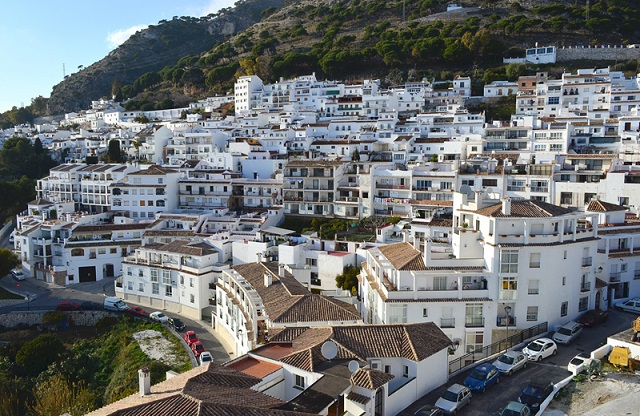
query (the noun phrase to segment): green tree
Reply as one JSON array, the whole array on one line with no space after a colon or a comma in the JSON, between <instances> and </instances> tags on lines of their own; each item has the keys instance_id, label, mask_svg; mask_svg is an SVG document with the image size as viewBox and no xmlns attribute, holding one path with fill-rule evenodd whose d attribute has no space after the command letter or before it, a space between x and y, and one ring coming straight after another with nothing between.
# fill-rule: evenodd
<instances>
[{"instance_id":1,"label":"green tree","mask_svg":"<svg viewBox=\"0 0 640 416\"><path fill-rule=\"evenodd\" d=\"M11 250L6 248L0 248L0 275L4 276L8 274L12 268L14 268L19 262L18 256Z\"/></svg>"},{"instance_id":2,"label":"green tree","mask_svg":"<svg viewBox=\"0 0 640 416\"><path fill-rule=\"evenodd\" d=\"M119 140L113 139L109 141L107 156L107 161L110 163L123 163L122 153Z\"/></svg>"},{"instance_id":3,"label":"green tree","mask_svg":"<svg viewBox=\"0 0 640 416\"><path fill-rule=\"evenodd\" d=\"M343 268L343 273L337 276L336 277L336 283L337 287L346 290L348 290L355 294L354 291L357 293L358 280L357 277L361 270L361 266L356 266L348 265Z\"/></svg>"},{"instance_id":4,"label":"green tree","mask_svg":"<svg viewBox=\"0 0 640 416\"><path fill-rule=\"evenodd\" d=\"M36 385L33 390L34 402L32 409L38 416L58 416L64 414L68 414L72 416L78 416L86 414L93 409L94 404L94 400L91 393L83 382L74 383L66 379L61 374L56 374L41 382Z\"/></svg>"},{"instance_id":5,"label":"green tree","mask_svg":"<svg viewBox=\"0 0 640 416\"><path fill-rule=\"evenodd\" d=\"M45 371L49 365L56 361L63 355L66 350L64 344L56 334L42 334L32 340L27 342L17 351L15 360L17 364L21 366L26 375L33 376Z\"/></svg>"}]
</instances>

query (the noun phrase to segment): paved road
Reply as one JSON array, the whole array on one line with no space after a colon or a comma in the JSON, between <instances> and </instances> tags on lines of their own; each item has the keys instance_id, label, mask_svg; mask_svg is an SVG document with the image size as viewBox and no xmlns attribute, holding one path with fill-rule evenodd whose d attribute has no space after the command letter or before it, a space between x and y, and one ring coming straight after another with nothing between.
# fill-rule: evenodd
<instances>
[{"instance_id":1,"label":"paved road","mask_svg":"<svg viewBox=\"0 0 640 416\"><path fill-rule=\"evenodd\" d=\"M611 310L608 321L593 328L585 328L581 336L572 344L568 346L559 345L557 355L548 358L539 363L530 362L527 368L519 371L510 376L502 376L500 384L492 387L484 394L474 393L470 404L461 410L457 415L462 416L475 416L498 415L508 402L517 399L523 388L531 381L543 382L550 381L557 383L571 374L567 370L568 362L580 352L590 352L605 344L607 336L629 328L632 321L638 316L622 312ZM426 404L433 404L449 385L456 383L462 384L469 371L465 371L449 380L449 382L424 396L399 414L406 416L412 415L420 407Z\"/></svg>"},{"instance_id":2,"label":"paved road","mask_svg":"<svg viewBox=\"0 0 640 416\"><path fill-rule=\"evenodd\" d=\"M114 278L109 278L96 282L86 282L67 287L63 287L55 285L50 285L32 278L28 278L23 281L18 281L9 275L0 279L0 286L13 292L21 294L29 299L12 306L0 307L0 314L9 312L16 309L25 310L54 309L61 300L67 300L78 303L85 301L91 301L102 304L105 296L114 296ZM186 330L195 330L206 350L210 352L217 363L226 362L231 358L221 342L216 339L207 321L196 321L180 316L181 320L185 323ZM157 310L143 305L138 305L150 313Z\"/></svg>"}]
</instances>

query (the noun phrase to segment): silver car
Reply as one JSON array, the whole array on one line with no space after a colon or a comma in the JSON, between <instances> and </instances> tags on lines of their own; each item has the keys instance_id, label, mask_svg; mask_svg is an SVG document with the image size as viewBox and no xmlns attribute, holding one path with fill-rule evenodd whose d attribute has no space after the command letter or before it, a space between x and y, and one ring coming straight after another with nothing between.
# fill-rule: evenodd
<instances>
[{"instance_id":1,"label":"silver car","mask_svg":"<svg viewBox=\"0 0 640 416\"><path fill-rule=\"evenodd\" d=\"M528 360L525 354L520 351L507 351L498 358L493 364L502 374L510 375L514 372L522 368L526 368Z\"/></svg>"},{"instance_id":2,"label":"silver car","mask_svg":"<svg viewBox=\"0 0 640 416\"><path fill-rule=\"evenodd\" d=\"M436 402L435 405L446 413L454 415L471 400L471 391L465 386L458 384L453 384L448 388Z\"/></svg>"}]
</instances>

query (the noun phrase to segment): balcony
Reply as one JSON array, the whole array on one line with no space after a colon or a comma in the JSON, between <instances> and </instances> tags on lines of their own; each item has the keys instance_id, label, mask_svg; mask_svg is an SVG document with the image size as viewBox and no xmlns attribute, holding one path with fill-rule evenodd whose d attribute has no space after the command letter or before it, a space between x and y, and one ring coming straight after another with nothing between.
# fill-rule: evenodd
<instances>
[{"instance_id":1,"label":"balcony","mask_svg":"<svg viewBox=\"0 0 640 416\"><path fill-rule=\"evenodd\" d=\"M470 327L483 327L484 325L484 317L482 316L466 316L465 319L465 327L469 328Z\"/></svg>"},{"instance_id":2,"label":"balcony","mask_svg":"<svg viewBox=\"0 0 640 416\"><path fill-rule=\"evenodd\" d=\"M411 186L407 185L385 184L386 183L376 183L376 187L379 189L388 189L405 190L409 190Z\"/></svg>"},{"instance_id":3,"label":"balcony","mask_svg":"<svg viewBox=\"0 0 640 416\"><path fill-rule=\"evenodd\" d=\"M357 197L339 197L338 199L337 197L335 202L340 203L342 202L347 203L357 203L359 202L359 198Z\"/></svg>"},{"instance_id":4,"label":"balcony","mask_svg":"<svg viewBox=\"0 0 640 416\"><path fill-rule=\"evenodd\" d=\"M592 257L583 257L582 260L582 267L588 267L592 266Z\"/></svg>"},{"instance_id":5,"label":"balcony","mask_svg":"<svg viewBox=\"0 0 640 416\"><path fill-rule=\"evenodd\" d=\"M516 300L517 298L517 290L500 290L499 293L499 300Z\"/></svg>"},{"instance_id":6,"label":"balcony","mask_svg":"<svg viewBox=\"0 0 640 416\"><path fill-rule=\"evenodd\" d=\"M441 318L441 323L440 327L443 328L454 328L455 326L455 318Z\"/></svg>"},{"instance_id":7,"label":"balcony","mask_svg":"<svg viewBox=\"0 0 640 416\"><path fill-rule=\"evenodd\" d=\"M540 192L547 193L549 189L548 186L532 186L531 188L531 192Z\"/></svg>"},{"instance_id":8,"label":"balcony","mask_svg":"<svg viewBox=\"0 0 640 416\"><path fill-rule=\"evenodd\" d=\"M611 272L610 275L610 282L614 283L618 283L620 282L621 272Z\"/></svg>"},{"instance_id":9,"label":"balcony","mask_svg":"<svg viewBox=\"0 0 640 416\"><path fill-rule=\"evenodd\" d=\"M585 282L581 284L580 292L590 292L591 290L591 282Z\"/></svg>"},{"instance_id":10,"label":"balcony","mask_svg":"<svg viewBox=\"0 0 640 416\"><path fill-rule=\"evenodd\" d=\"M634 273L634 279L640 279L640 270L635 270Z\"/></svg>"}]
</instances>

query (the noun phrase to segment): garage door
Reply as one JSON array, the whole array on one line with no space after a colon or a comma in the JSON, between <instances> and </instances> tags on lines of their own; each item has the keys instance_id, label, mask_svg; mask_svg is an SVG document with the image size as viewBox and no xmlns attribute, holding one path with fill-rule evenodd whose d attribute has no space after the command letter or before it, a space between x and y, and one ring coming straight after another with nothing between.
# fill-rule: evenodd
<instances>
[{"instance_id":1,"label":"garage door","mask_svg":"<svg viewBox=\"0 0 640 416\"><path fill-rule=\"evenodd\" d=\"M96 281L96 270L95 266L90 266L88 267L80 267L79 270L79 281L81 282L85 282Z\"/></svg>"}]
</instances>

